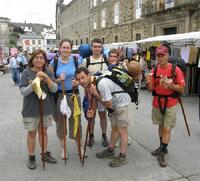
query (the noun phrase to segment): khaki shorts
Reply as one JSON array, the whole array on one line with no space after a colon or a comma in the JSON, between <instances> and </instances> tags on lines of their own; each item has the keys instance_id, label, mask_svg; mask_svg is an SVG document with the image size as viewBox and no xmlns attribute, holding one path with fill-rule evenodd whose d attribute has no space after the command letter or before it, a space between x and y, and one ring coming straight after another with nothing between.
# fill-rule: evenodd
<instances>
[{"instance_id":1,"label":"khaki shorts","mask_svg":"<svg viewBox=\"0 0 200 181\"><path fill-rule=\"evenodd\" d=\"M166 109L166 112L163 118L163 114L161 114L160 109L156 107L153 107L152 110L152 118L153 124L156 124L161 125L165 128L169 128L169 129L173 128L176 124L176 110L177 106L176 105L172 107Z\"/></svg>"},{"instance_id":2,"label":"khaki shorts","mask_svg":"<svg viewBox=\"0 0 200 181\"><path fill-rule=\"evenodd\" d=\"M128 127L129 123L128 122L128 106L124 106L126 107L115 108L113 113L111 113L109 117L111 122L111 126L114 127Z\"/></svg>"},{"instance_id":3,"label":"khaki shorts","mask_svg":"<svg viewBox=\"0 0 200 181\"><path fill-rule=\"evenodd\" d=\"M28 131L33 131L38 129L40 122L40 118L38 117L24 117L23 119L24 125L24 129ZM43 124L44 128L48 128L48 127L52 126L52 115L47 115L43 117Z\"/></svg>"}]
</instances>

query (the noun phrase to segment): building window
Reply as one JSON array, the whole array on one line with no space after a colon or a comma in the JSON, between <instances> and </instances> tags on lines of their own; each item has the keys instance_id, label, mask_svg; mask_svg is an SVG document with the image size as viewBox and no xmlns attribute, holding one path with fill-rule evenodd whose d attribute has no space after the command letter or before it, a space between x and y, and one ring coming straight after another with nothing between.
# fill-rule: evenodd
<instances>
[{"instance_id":1,"label":"building window","mask_svg":"<svg viewBox=\"0 0 200 181\"><path fill-rule=\"evenodd\" d=\"M165 28L163 29L164 33L164 35L177 34L177 27L172 27L170 28Z\"/></svg>"},{"instance_id":2,"label":"building window","mask_svg":"<svg viewBox=\"0 0 200 181\"><path fill-rule=\"evenodd\" d=\"M93 6L94 8L97 4L97 0L93 0Z\"/></svg>"},{"instance_id":3,"label":"building window","mask_svg":"<svg viewBox=\"0 0 200 181\"><path fill-rule=\"evenodd\" d=\"M106 19L105 21L106 17L105 9L104 8L101 12L101 27L104 28L106 23Z\"/></svg>"},{"instance_id":4,"label":"building window","mask_svg":"<svg viewBox=\"0 0 200 181\"><path fill-rule=\"evenodd\" d=\"M51 40L49 39L47 39L47 45L51 45Z\"/></svg>"},{"instance_id":5,"label":"building window","mask_svg":"<svg viewBox=\"0 0 200 181\"><path fill-rule=\"evenodd\" d=\"M78 40L76 38L76 45L78 45Z\"/></svg>"},{"instance_id":6,"label":"building window","mask_svg":"<svg viewBox=\"0 0 200 181\"><path fill-rule=\"evenodd\" d=\"M80 40L80 44L83 44L82 37Z\"/></svg>"},{"instance_id":7,"label":"building window","mask_svg":"<svg viewBox=\"0 0 200 181\"><path fill-rule=\"evenodd\" d=\"M87 36L86 39L86 43L89 43L89 40Z\"/></svg>"},{"instance_id":8,"label":"building window","mask_svg":"<svg viewBox=\"0 0 200 181\"><path fill-rule=\"evenodd\" d=\"M38 45L41 45L41 40L38 40Z\"/></svg>"},{"instance_id":9,"label":"building window","mask_svg":"<svg viewBox=\"0 0 200 181\"><path fill-rule=\"evenodd\" d=\"M116 2L114 5L114 24L119 24L119 2Z\"/></svg>"},{"instance_id":10,"label":"building window","mask_svg":"<svg viewBox=\"0 0 200 181\"><path fill-rule=\"evenodd\" d=\"M141 39L141 34L137 33L136 34L136 41Z\"/></svg>"},{"instance_id":11,"label":"building window","mask_svg":"<svg viewBox=\"0 0 200 181\"><path fill-rule=\"evenodd\" d=\"M165 9L172 8L174 7L174 0L165 0Z\"/></svg>"},{"instance_id":12,"label":"building window","mask_svg":"<svg viewBox=\"0 0 200 181\"><path fill-rule=\"evenodd\" d=\"M93 24L93 29L96 30L97 28L97 23L95 21Z\"/></svg>"},{"instance_id":13,"label":"building window","mask_svg":"<svg viewBox=\"0 0 200 181\"><path fill-rule=\"evenodd\" d=\"M32 44L35 45L35 40L32 40Z\"/></svg>"},{"instance_id":14,"label":"building window","mask_svg":"<svg viewBox=\"0 0 200 181\"><path fill-rule=\"evenodd\" d=\"M141 17L142 11L142 0L136 0L136 19L139 19Z\"/></svg>"},{"instance_id":15,"label":"building window","mask_svg":"<svg viewBox=\"0 0 200 181\"><path fill-rule=\"evenodd\" d=\"M119 42L118 41L118 36L115 36L115 43Z\"/></svg>"}]
</instances>

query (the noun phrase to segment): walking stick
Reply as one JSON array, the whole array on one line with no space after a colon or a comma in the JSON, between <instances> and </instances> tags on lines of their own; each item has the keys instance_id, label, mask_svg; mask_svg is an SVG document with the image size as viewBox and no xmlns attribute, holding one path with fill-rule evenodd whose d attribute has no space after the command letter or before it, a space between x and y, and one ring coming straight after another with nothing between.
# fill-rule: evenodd
<instances>
[{"instance_id":1,"label":"walking stick","mask_svg":"<svg viewBox=\"0 0 200 181\"><path fill-rule=\"evenodd\" d=\"M63 115L63 120L64 134L64 154L65 166L67 162L65 161L67 160L66 157L66 128L67 130L66 117L67 119L66 115ZM64 80L63 81L62 79L62 94L64 98L65 95Z\"/></svg>"},{"instance_id":2,"label":"walking stick","mask_svg":"<svg viewBox=\"0 0 200 181\"><path fill-rule=\"evenodd\" d=\"M190 132L190 131L187 120L186 115L184 110L183 103L181 97L179 97L178 100L181 106L182 111L184 118L187 131L189 136L191 135Z\"/></svg>"},{"instance_id":3,"label":"walking stick","mask_svg":"<svg viewBox=\"0 0 200 181\"><path fill-rule=\"evenodd\" d=\"M82 158L81 151L81 147L80 134L80 124L78 124L78 130L77 135L78 149L79 157L81 163ZM76 91L74 86L73 88L73 94L77 95L76 94Z\"/></svg>"},{"instance_id":4,"label":"walking stick","mask_svg":"<svg viewBox=\"0 0 200 181\"><path fill-rule=\"evenodd\" d=\"M84 150L82 160L82 166L83 168L85 157L86 149L88 138L89 133L90 135L90 122L92 121L91 118L88 118L88 122L87 126L86 135L84 146ZM91 100L89 104L89 109L91 109L93 100L93 96L92 95ZM91 150L91 139L89 135L90 148Z\"/></svg>"},{"instance_id":5,"label":"walking stick","mask_svg":"<svg viewBox=\"0 0 200 181\"><path fill-rule=\"evenodd\" d=\"M45 169L45 165L44 154L44 132L43 128L44 130L43 121L43 101L42 96L39 100L39 106L40 120L41 133L42 139L42 157L43 167L43 171Z\"/></svg>"}]
</instances>

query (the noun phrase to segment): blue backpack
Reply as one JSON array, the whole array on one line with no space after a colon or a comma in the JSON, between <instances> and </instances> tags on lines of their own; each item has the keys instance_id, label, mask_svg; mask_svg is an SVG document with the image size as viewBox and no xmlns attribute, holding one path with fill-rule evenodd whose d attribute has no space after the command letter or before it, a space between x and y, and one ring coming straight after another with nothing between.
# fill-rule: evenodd
<instances>
[{"instance_id":1,"label":"blue backpack","mask_svg":"<svg viewBox=\"0 0 200 181\"><path fill-rule=\"evenodd\" d=\"M84 58L88 57L93 54L92 53L92 52L90 44L83 44L81 45L80 45L78 49L79 51L79 55Z\"/></svg>"}]
</instances>

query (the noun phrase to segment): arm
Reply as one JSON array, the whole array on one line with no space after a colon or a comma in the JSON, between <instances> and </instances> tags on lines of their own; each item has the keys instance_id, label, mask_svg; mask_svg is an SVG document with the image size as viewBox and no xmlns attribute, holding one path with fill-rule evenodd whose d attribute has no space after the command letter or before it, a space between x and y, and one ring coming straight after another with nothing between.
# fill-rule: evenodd
<instances>
[{"instance_id":1,"label":"arm","mask_svg":"<svg viewBox=\"0 0 200 181\"><path fill-rule=\"evenodd\" d=\"M21 95L23 95L25 97L29 96L33 91L32 86L32 84L30 84L26 87L24 86L20 88Z\"/></svg>"}]
</instances>

